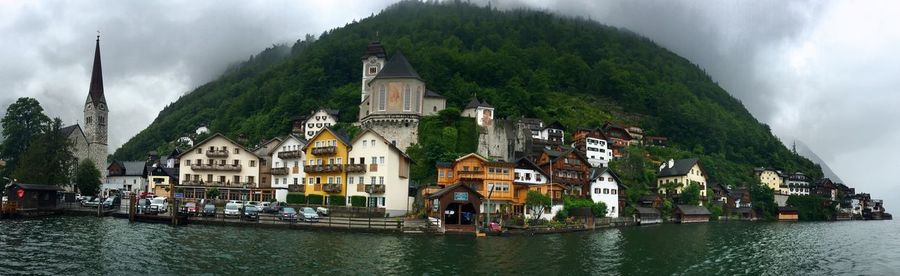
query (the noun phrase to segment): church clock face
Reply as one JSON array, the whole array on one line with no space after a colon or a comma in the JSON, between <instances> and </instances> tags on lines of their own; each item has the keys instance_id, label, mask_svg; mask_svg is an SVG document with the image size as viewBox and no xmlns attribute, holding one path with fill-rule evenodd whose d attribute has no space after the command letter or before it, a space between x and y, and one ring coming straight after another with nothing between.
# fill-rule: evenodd
<instances>
[{"instance_id":1,"label":"church clock face","mask_svg":"<svg viewBox=\"0 0 900 276\"><path fill-rule=\"evenodd\" d=\"M99 106L99 110L103 111L104 109L105 111L105 105L101 103Z\"/></svg>"}]
</instances>

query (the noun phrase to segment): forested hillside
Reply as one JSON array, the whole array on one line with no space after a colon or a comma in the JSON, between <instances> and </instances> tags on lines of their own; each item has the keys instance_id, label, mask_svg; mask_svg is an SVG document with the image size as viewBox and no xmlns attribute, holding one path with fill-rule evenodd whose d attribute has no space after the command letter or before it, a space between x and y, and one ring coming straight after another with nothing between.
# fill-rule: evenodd
<instances>
[{"instance_id":1,"label":"forested hillside","mask_svg":"<svg viewBox=\"0 0 900 276\"><path fill-rule=\"evenodd\" d=\"M539 11L503 11L461 3L438 4L402 1L371 17L315 36L308 36L291 46L275 46L230 69L220 78L198 88L164 109L152 124L116 151L115 160L142 159L149 150L165 150L172 147L170 142L192 131L199 122L209 122L211 131L235 137L244 135L248 144L290 132L290 118L323 106L341 110L341 122L355 122L359 102L361 57L368 42L378 39L390 53L402 51L431 89L445 96L449 106L461 107L475 94L493 104L499 117L537 117L549 122L557 120L570 129L599 126L608 120L640 125L651 135L667 136L672 149L652 151L660 158L694 155L701 156L713 177L727 182L750 182L752 166L772 166L820 177L822 171L813 163L791 152L744 108L742 104L717 85L701 68L635 33L586 20L562 17Z\"/></svg>"}]
</instances>

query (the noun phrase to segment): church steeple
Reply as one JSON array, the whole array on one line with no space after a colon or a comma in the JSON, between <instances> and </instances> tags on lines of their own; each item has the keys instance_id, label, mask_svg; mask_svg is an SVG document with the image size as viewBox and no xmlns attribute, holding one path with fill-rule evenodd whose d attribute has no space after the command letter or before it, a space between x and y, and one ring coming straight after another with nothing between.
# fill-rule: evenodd
<instances>
[{"instance_id":1,"label":"church steeple","mask_svg":"<svg viewBox=\"0 0 900 276\"><path fill-rule=\"evenodd\" d=\"M100 52L99 43L99 34L97 37L95 51L93 66L92 70L92 74L88 97L85 103L92 103L97 106L100 103L106 103L105 98L103 87L103 83Z\"/></svg>"}]
</instances>

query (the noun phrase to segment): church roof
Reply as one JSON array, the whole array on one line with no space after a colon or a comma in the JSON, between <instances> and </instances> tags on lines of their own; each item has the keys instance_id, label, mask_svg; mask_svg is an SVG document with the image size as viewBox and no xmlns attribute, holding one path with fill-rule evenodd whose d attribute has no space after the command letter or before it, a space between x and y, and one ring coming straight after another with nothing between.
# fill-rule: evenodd
<instances>
[{"instance_id":1,"label":"church roof","mask_svg":"<svg viewBox=\"0 0 900 276\"><path fill-rule=\"evenodd\" d=\"M424 97L429 98L444 98L443 96L431 90L426 89L426 93L425 93Z\"/></svg>"},{"instance_id":2,"label":"church roof","mask_svg":"<svg viewBox=\"0 0 900 276\"><path fill-rule=\"evenodd\" d=\"M77 130L75 129L80 129L80 127L78 124L74 124L74 125L67 126L60 129L61 133L65 136L67 137L71 135L73 131Z\"/></svg>"},{"instance_id":3,"label":"church roof","mask_svg":"<svg viewBox=\"0 0 900 276\"><path fill-rule=\"evenodd\" d=\"M421 79L420 77L405 57L402 52L398 51L387 63L375 77L373 80L377 79L390 78L410 78Z\"/></svg>"},{"instance_id":4,"label":"church roof","mask_svg":"<svg viewBox=\"0 0 900 276\"><path fill-rule=\"evenodd\" d=\"M96 41L95 53L92 72L91 80L88 97L85 103L91 103L95 104L102 103L106 103L104 94L103 85L100 50L99 45L99 35Z\"/></svg>"},{"instance_id":5,"label":"church roof","mask_svg":"<svg viewBox=\"0 0 900 276\"><path fill-rule=\"evenodd\" d=\"M368 44L365 54L362 57L362 59L365 59L371 56L375 56L381 58L387 57L386 56L386 52L384 48L380 43L379 41L373 41Z\"/></svg>"},{"instance_id":6,"label":"church roof","mask_svg":"<svg viewBox=\"0 0 900 276\"><path fill-rule=\"evenodd\" d=\"M471 101L466 105L465 109L476 108L481 107L492 108L494 108L485 101L480 101L475 97L473 97Z\"/></svg>"}]
</instances>

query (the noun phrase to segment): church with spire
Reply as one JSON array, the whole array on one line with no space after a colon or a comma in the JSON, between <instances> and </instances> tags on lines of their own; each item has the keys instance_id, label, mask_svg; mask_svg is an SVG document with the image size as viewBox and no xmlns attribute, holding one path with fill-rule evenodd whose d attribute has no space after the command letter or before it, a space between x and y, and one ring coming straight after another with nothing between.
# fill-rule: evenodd
<instances>
[{"instance_id":1,"label":"church with spire","mask_svg":"<svg viewBox=\"0 0 900 276\"><path fill-rule=\"evenodd\" d=\"M99 42L99 34L96 41L91 80L86 100L83 107L83 125L77 124L62 128L63 132L73 144L73 155L80 161L86 159L93 161L95 165L101 174L101 179L105 180L107 173L108 133L108 106L105 97L103 84L101 60Z\"/></svg>"}]
</instances>

